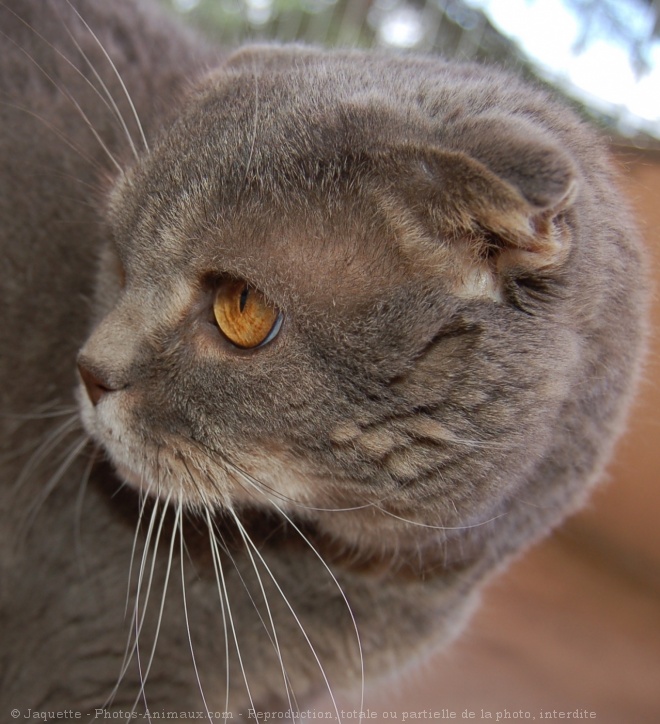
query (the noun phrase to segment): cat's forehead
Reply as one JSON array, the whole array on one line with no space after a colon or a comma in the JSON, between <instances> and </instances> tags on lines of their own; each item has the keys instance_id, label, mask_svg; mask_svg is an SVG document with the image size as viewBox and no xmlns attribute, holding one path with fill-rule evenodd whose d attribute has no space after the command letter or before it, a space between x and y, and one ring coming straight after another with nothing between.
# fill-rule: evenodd
<instances>
[{"instance_id":1,"label":"cat's forehead","mask_svg":"<svg viewBox=\"0 0 660 724\"><path fill-rule=\"evenodd\" d=\"M125 257L149 277L188 273L191 279L222 272L245 278L266 292L278 285L326 304L347 297L369 297L428 274L441 285L444 271L450 270L451 284L465 292L481 294L482 268L474 264L469 251L459 259L441 239L456 237L455 223L467 224L465 210L467 203L478 209L485 205L476 197L475 170L456 156L451 162L433 155L443 144L446 124L434 116L445 100L443 113L450 114L458 92L456 80L442 80L443 64L432 78L425 61L342 53L330 55L306 50L253 49L239 52L232 60L203 79L190 95L175 123L165 131L147 156L119 182L110 203L118 243ZM454 204L453 216L443 227L448 201L435 202L446 192ZM441 212L429 216L431 198ZM431 149L425 161L419 149ZM435 196L427 194L431 178ZM459 198L463 185L468 187L464 198ZM489 286L485 296L498 295Z\"/></svg>"},{"instance_id":2,"label":"cat's forehead","mask_svg":"<svg viewBox=\"0 0 660 724\"><path fill-rule=\"evenodd\" d=\"M372 292L374 287L401 283L409 267L396 243L391 217L384 208L378 184L372 183L348 128L337 129L336 118L321 119L310 132L309 120L299 106L296 113L282 110L275 85L260 89L258 99L247 95L230 109L224 109L221 92L202 99L181 118L144 161L119 183L111 201L117 240L124 257L152 276L183 272L198 279L205 274L227 273L246 278L266 291L280 280L315 295Z\"/></svg>"},{"instance_id":3,"label":"cat's forehead","mask_svg":"<svg viewBox=\"0 0 660 724\"><path fill-rule=\"evenodd\" d=\"M364 154L378 152L409 141L428 141L437 130L438 123L431 118L436 109L427 107L430 98L440 103L448 91L446 80L428 74L424 61L346 53L330 55L314 51L253 48L244 50L199 81L185 100L177 120L161 138L156 151L160 162L148 165L161 186L164 180L183 188L202 184L216 190L227 203L239 199L249 186L279 197L285 206L295 200L285 197L300 192L307 195L327 191L339 177L357 169Z\"/></svg>"},{"instance_id":4,"label":"cat's forehead","mask_svg":"<svg viewBox=\"0 0 660 724\"><path fill-rule=\"evenodd\" d=\"M173 199L167 215L151 208L125 235L120 244L130 274L168 286L172 284L196 286L222 274L245 279L282 305L288 302L322 307L357 305L410 282L413 266L399 251L384 217L366 219L362 204L351 204L349 200L312 195L303 202L284 203L270 195L247 189L240 200L223 201L217 191L199 188L186 194L185 200ZM208 199L217 194L210 207Z\"/></svg>"}]
</instances>

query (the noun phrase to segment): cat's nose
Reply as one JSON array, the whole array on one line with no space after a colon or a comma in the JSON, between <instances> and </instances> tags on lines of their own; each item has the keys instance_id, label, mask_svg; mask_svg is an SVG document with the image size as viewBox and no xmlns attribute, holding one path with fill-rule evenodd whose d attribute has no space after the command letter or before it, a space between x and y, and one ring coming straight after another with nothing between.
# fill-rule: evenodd
<instances>
[{"instance_id":1,"label":"cat's nose","mask_svg":"<svg viewBox=\"0 0 660 724\"><path fill-rule=\"evenodd\" d=\"M102 378L101 374L86 363L84 359L78 359L78 369L82 380L86 389L89 399L95 407L106 393L111 392L115 389L107 381Z\"/></svg>"}]
</instances>

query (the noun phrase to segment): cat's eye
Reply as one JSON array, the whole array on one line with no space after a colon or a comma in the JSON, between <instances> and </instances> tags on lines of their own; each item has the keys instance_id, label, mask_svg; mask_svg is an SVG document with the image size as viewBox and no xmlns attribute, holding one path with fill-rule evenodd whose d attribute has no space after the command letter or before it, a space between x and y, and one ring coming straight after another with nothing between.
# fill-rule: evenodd
<instances>
[{"instance_id":1,"label":"cat's eye","mask_svg":"<svg viewBox=\"0 0 660 724\"><path fill-rule=\"evenodd\" d=\"M228 279L221 282L215 294L213 309L215 320L223 336L235 346L241 349L253 349L264 346L273 340L279 332L282 324L283 316L261 293L243 280Z\"/></svg>"}]
</instances>

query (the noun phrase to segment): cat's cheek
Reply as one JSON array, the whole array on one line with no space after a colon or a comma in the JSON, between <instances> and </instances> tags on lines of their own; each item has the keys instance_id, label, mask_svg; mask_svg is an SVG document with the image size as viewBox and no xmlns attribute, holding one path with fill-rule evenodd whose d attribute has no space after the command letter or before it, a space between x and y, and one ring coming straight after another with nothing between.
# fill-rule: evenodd
<instances>
[{"instance_id":1,"label":"cat's cheek","mask_svg":"<svg viewBox=\"0 0 660 724\"><path fill-rule=\"evenodd\" d=\"M263 503L270 507L278 507L293 513L322 504L324 487L311 468L295 457L282 446L273 444L261 444L256 452L242 454L238 463L241 469L248 474L244 482L249 488L253 503Z\"/></svg>"},{"instance_id":2,"label":"cat's cheek","mask_svg":"<svg viewBox=\"0 0 660 724\"><path fill-rule=\"evenodd\" d=\"M278 500L291 496L300 497L300 485L292 486L289 479L287 459L276 456L272 459L263 453L241 456L240 465L233 474L230 467L215 459L198 444L176 434L146 430L133 417L133 401L129 393L116 391L106 395L95 405L91 402L82 383L76 393L82 422L87 433L103 450L121 480L134 489L163 500L179 501L190 507L222 507L229 508L238 503L255 504L255 489L245 481L260 479L263 473L266 484L272 487L257 486L256 490L262 492L262 501L266 501L263 491L272 490Z\"/></svg>"}]
</instances>

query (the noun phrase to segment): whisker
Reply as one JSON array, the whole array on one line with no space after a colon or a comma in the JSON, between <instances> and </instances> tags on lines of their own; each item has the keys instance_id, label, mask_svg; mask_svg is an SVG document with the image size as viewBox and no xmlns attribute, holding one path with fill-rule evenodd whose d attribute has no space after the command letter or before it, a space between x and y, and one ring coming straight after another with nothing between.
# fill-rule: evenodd
<instances>
[{"instance_id":1,"label":"whisker","mask_svg":"<svg viewBox=\"0 0 660 724\"><path fill-rule=\"evenodd\" d=\"M200 452L213 462L223 467L225 471L233 473L239 476L256 488L265 490L270 494L284 502L293 504L300 509L316 512L349 512L361 510L372 507L374 503L370 501L360 505L356 506L337 508L330 508L309 506L299 501L276 490L267 484L253 476L228 459L221 451L213 448L208 448L192 438L191 441ZM387 498L382 498L377 502L383 502ZM213 481L207 475L207 479L213 483ZM243 486L244 491L248 489ZM259 491L263 496L263 491Z\"/></svg>"},{"instance_id":2,"label":"whisker","mask_svg":"<svg viewBox=\"0 0 660 724\"><path fill-rule=\"evenodd\" d=\"M269 628L264 619L245 579L241 572L240 567L224 540L221 532L216 524L214 524L214 529L216 534L223 542L222 549L229 559L234 567L236 573L254 609L256 614L268 637L271 645L275 646L274 641Z\"/></svg>"},{"instance_id":3,"label":"whisker","mask_svg":"<svg viewBox=\"0 0 660 724\"><path fill-rule=\"evenodd\" d=\"M265 605L273 636L272 642L274 646L279 662L283 677L289 708L293 712L289 678L286 671L274 621L267 594L260 574L253 555L248 544L247 533L242 525L239 525L238 529L255 572ZM232 510L233 518L238 518Z\"/></svg>"},{"instance_id":4,"label":"whisker","mask_svg":"<svg viewBox=\"0 0 660 724\"><path fill-rule=\"evenodd\" d=\"M148 662L144 675L141 674L141 686L131 710L131 717L133 716L140 698L144 698L145 706L148 711L145 688L147 679L154 661L156 648L159 636L163 615L166 596L171 570L173 560L174 546L176 539L175 531L173 531L171 538L167 565L157 622L153 643ZM151 582L155 566L157 549L155 550L152 565L151 575L145 599L145 610L142 621L143 622L151 586ZM165 502L162 520L164 520L172 495L171 490ZM136 636L136 649L139 656L139 650L137 638L139 631ZM162 528L159 528L159 536ZM158 538L157 536L156 545L158 544ZM141 622L140 629L143 627Z\"/></svg>"},{"instance_id":5,"label":"whisker","mask_svg":"<svg viewBox=\"0 0 660 724\"><path fill-rule=\"evenodd\" d=\"M484 521L472 524L460 526L438 526L424 523L399 516L377 505L374 505L375 508L384 514L408 524L428 529L447 531L460 530L466 530L479 527L484 526L494 521L507 515L506 512L500 514L492 517Z\"/></svg>"},{"instance_id":6,"label":"whisker","mask_svg":"<svg viewBox=\"0 0 660 724\"><path fill-rule=\"evenodd\" d=\"M69 406L60 410L47 410L53 405L45 405L43 412L23 413L0 413L0 417L10 420L16 420L18 430L27 423L66 417L72 420L77 418L77 407ZM35 437L33 434L25 435L24 444L12 446L10 451L0 456L0 460L8 461L18 459L28 454L32 456L38 455L41 448L51 434L56 433L60 426L51 429L46 440L36 437L35 441L28 438ZM20 476L14 483L15 491L21 486ZM32 461L28 460L24 466L30 466Z\"/></svg>"},{"instance_id":7,"label":"whisker","mask_svg":"<svg viewBox=\"0 0 660 724\"><path fill-rule=\"evenodd\" d=\"M258 77L256 67L256 63L253 62L254 94L255 99L254 108L254 114L251 144L244 175L243 188L247 187L249 172L252 162L256 141L258 129L259 97L259 90Z\"/></svg>"},{"instance_id":8,"label":"whisker","mask_svg":"<svg viewBox=\"0 0 660 724\"><path fill-rule=\"evenodd\" d=\"M21 538L24 539L34 523L40 511L44 504L68 470L83 450L88 444L88 439L86 435L70 445L67 452L63 460L45 484L43 488L25 513Z\"/></svg>"},{"instance_id":9,"label":"whisker","mask_svg":"<svg viewBox=\"0 0 660 724\"><path fill-rule=\"evenodd\" d=\"M505 515L504 513L484 521L464 526L438 526L426 524L399 516L383 508L382 504L387 502L397 491L393 491L389 494L357 506L342 508L334 508L311 506L305 504L281 493L262 481L248 473L227 459L221 452L211 448L207 449L200 444L194 441L199 450L213 461L218 462L227 470L239 476L248 483L260 491L263 496L267 493L269 502L274 506L278 507L272 497L287 503L293 503L297 508L314 512L324 512L328 513L351 512L372 508L408 524L431 529L442 530L462 530L485 525ZM217 460L212 457L210 452L217 456Z\"/></svg>"},{"instance_id":10,"label":"whisker","mask_svg":"<svg viewBox=\"0 0 660 724\"><path fill-rule=\"evenodd\" d=\"M265 621L258 607L250 589L241 572L240 567L227 546L223 541L223 550L230 560L240 581L269 640L274 649L276 649L275 643L268 626ZM295 705L295 710L299 709L295 693L289 688L290 695ZM214 533L222 540L222 534L214 522ZM291 686L288 676L285 671L286 681L285 686Z\"/></svg>"},{"instance_id":11,"label":"whisker","mask_svg":"<svg viewBox=\"0 0 660 724\"><path fill-rule=\"evenodd\" d=\"M225 603L221 594L220 599L222 616L225 645L226 688L225 691L225 712L228 712L229 707L230 666L229 649L229 635L227 625L227 618L225 608ZM214 570L218 584L218 592L220 593L220 589L218 575L215 558L212 550L212 555ZM209 528L209 532L212 538L213 536L213 531Z\"/></svg>"},{"instance_id":12,"label":"whisker","mask_svg":"<svg viewBox=\"0 0 660 724\"><path fill-rule=\"evenodd\" d=\"M180 565L183 605L185 622L188 640L193 666L198 687L209 723L213 724L211 715L204 692L194 651L187 602L185 586L184 555L183 529L182 510L182 499L180 496L177 508L173 536L175 537L178 531L180 546Z\"/></svg>"},{"instance_id":13,"label":"whisker","mask_svg":"<svg viewBox=\"0 0 660 724\"><path fill-rule=\"evenodd\" d=\"M320 671L331 699L336 715L337 721L341 723L341 719L337 703L326 673L318 655L303 625L277 580L263 557L248 535L247 541L250 546L257 555L273 582L294 619L307 643ZM244 529L240 520L234 511L230 510L239 529Z\"/></svg>"},{"instance_id":14,"label":"whisker","mask_svg":"<svg viewBox=\"0 0 660 724\"><path fill-rule=\"evenodd\" d=\"M45 457L69 434L70 434L79 423L78 415L70 417L48 434L23 467L14 484L13 490L16 494L27 479L39 466Z\"/></svg>"},{"instance_id":15,"label":"whisker","mask_svg":"<svg viewBox=\"0 0 660 724\"><path fill-rule=\"evenodd\" d=\"M218 592L221 601L226 603L228 617L233 637L238 659L251 708L254 712L255 708L239 644L232 612L229 600L228 591L225 578L217 542L213 533L213 528L209 511L207 508L205 511L210 538L212 557L218 585ZM228 697L229 688L227 688L227 695Z\"/></svg>"},{"instance_id":16,"label":"whisker","mask_svg":"<svg viewBox=\"0 0 660 724\"><path fill-rule=\"evenodd\" d=\"M159 501L157 498L152 511L149 526L145 538L137 584L134 605L131 620L135 622L135 629L130 628L118 679L113 689L104 703L104 708L112 703L135 653L137 642L142 624L141 620L138 625L139 614L138 609L144 571L150 548L151 539L157 515ZM147 502L146 497L142 504L136 528L130 562L125 611L127 617L132 575L133 560L136 549L136 545L144 510ZM159 537L165 515L163 513L158 531L157 538ZM158 549L158 540L154 546L154 557ZM134 629L136 633L136 640L132 643ZM147 607L145 602L143 614ZM151 584L150 582L147 589L150 590ZM153 576L153 564L151 574Z\"/></svg>"},{"instance_id":17,"label":"whisker","mask_svg":"<svg viewBox=\"0 0 660 724\"><path fill-rule=\"evenodd\" d=\"M146 715L151 723L151 719L145 689L146 682L151 664L150 659L146 674L144 673L140 654L139 641L146 617L153 579L156 568L156 564L159 547L160 538L168 510L169 496L162 511L154 545L149 577L141 618L139 614L139 603L145 559L143 556L136 595L133 618L135 623L135 641L128 660L129 664L135 654L141 687L135 699L131 713L131 717L141 696L144 700ZM160 626L160 618L154 638L152 652L152 658L157 643ZM169 577L169 568L163 590L163 595L160 614L162 615L162 606L167 588L167 581ZM145 541L145 557L149 548L149 541ZM151 516L153 521L155 514L155 509ZM171 563L171 555L168 562ZM128 642L130 645L130 634ZM174 539L173 535L172 544Z\"/></svg>"},{"instance_id":18,"label":"whisker","mask_svg":"<svg viewBox=\"0 0 660 724\"><path fill-rule=\"evenodd\" d=\"M126 617L128 613L128 608L130 597L130 589L132 578L135 555L137 548L137 544L144 514L149 498L147 495L143 495L140 507L139 513L132 545L128 576L124 616ZM145 551L147 550L150 542L154 520L159 501L156 497L145 541Z\"/></svg>"},{"instance_id":19,"label":"whisker","mask_svg":"<svg viewBox=\"0 0 660 724\"><path fill-rule=\"evenodd\" d=\"M363 718L365 694L365 678L364 659L362 643L356 619L351 606L345 593L334 573L318 551L307 537L287 514L278 506L274 504L278 511L296 531L322 564L332 579L344 601L351 619L355 633L359 653L361 677L360 717L358 721L362 722Z\"/></svg>"},{"instance_id":20,"label":"whisker","mask_svg":"<svg viewBox=\"0 0 660 724\"><path fill-rule=\"evenodd\" d=\"M25 55L28 59L61 94L72 104L79 114L81 118L89 129L104 152L121 175L123 173L123 169L96 130L90 120L74 97L55 81L53 77L47 72L44 67L13 39L2 31L0 33L16 47L19 51Z\"/></svg>"},{"instance_id":21,"label":"whisker","mask_svg":"<svg viewBox=\"0 0 660 724\"><path fill-rule=\"evenodd\" d=\"M297 500L278 491L266 483L256 478L231 462L226 461L226 463L232 470L250 483L266 491L271 495L284 502L295 504L299 509L317 512L331 512L336 513L357 511L373 507L374 503L370 501L366 503L356 506L337 508L329 508L313 506L308 505Z\"/></svg>"},{"instance_id":22,"label":"whisker","mask_svg":"<svg viewBox=\"0 0 660 724\"><path fill-rule=\"evenodd\" d=\"M0 412L0 418L23 420L40 420L52 418L56 418L71 415L77 412L77 407L72 405L54 411L39 413L16 413Z\"/></svg>"},{"instance_id":23,"label":"whisker","mask_svg":"<svg viewBox=\"0 0 660 724\"><path fill-rule=\"evenodd\" d=\"M100 450L97 446L93 451L83 474L78 494L76 500L74 518L74 535L75 545L77 552L77 557L80 562L81 568L81 574L85 576L86 570L84 562L84 558L82 542L82 528L83 506L84 497L93 467L99 455Z\"/></svg>"},{"instance_id":24,"label":"whisker","mask_svg":"<svg viewBox=\"0 0 660 724\"><path fill-rule=\"evenodd\" d=\"M93 64L69 29L64 25L65 29L102 88L105 98L91 82L75 65L71 64L74 69L79 72L84 79L91 87L104 104L113 114L117 119L128 142L135 160L139 160L139 155L136 147L125 120L110 91Z\"/></svg>"},{"instance_id":25,"label":"whisker","mask_svg":"<svg viewBox=\"0 0 660 724\"><path fill-rule=\"evenodd\" d=\"M69 138L54 124L47 119L30 109L15 103L11 103L4 101L0 101L1 105L18 110L34 118L39 121L50 130L64 143L88 164L93 168L98 168L97 162L80 148ZM4 35L1 30L0 34Z\"/></svg>"},{"instance_id":26,"label":"whisker","mask_svg":"<svg viewBox=\"0 0 660 724\"><path fill-rule=\"evenodd\" d=\"M194 487L197 494L202 502L204 508L213 508L213 504L208 498L205 492L191 471L185 458L181 455L180 460L187 474L192 486Z\"/></svg>"},{"instance_id":27,"label":"whisker","mask_svg":"<svg viewBox=\"0 0 660 724\"><path fill-rule=\"evenodd\" d=\"M140 614L140 598L155 522L158 518L158 509L161 501L157 498L154 503L149 525L144 544L137 584L133 612L131 617L135 625L130 631L118 680L108 700L112 701L129 667L134 655L136 655L141 679L143 678L139 651L139 638L145 621L155 570L161 535L168 510L169 496L163 507L159 522L153 547L151 565L141 615ZM133 630L135 634L135 639L131 645ZM142 510L149 499L145 498ZM128 584L130 589L130 577Z\"/></svg>"},{"instance_id":28,"label":"whisker","mask_svg":"<svg viewBox=\"0 0 660 724\"><path fill-rule=\"evenodd\" d=\"M138 128L145 150L149 153L149 146L137 111L130 94L115 64L98 37L83 17L70 1L66 0L67 3L83 24L102 52L113 71L120 85L131 110L134 119Z\"/></svg>"},{"instance_id":29,"label":"whisker","mask_svg":"<svg viewBox=\"0 0 660 724\"><path fill-rule=\"evenodd\" d=\"M3 7L45 44L53 50L91 89L104 105L118 120L127 138L135 158L138 158L137 151L124 119L111 94L94 66L61 16L60 21L70 38L100 84L105 94L105 97L74 62L30 24L3 3Z\"/></svg>"}]
</instances>

